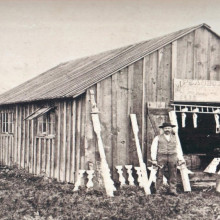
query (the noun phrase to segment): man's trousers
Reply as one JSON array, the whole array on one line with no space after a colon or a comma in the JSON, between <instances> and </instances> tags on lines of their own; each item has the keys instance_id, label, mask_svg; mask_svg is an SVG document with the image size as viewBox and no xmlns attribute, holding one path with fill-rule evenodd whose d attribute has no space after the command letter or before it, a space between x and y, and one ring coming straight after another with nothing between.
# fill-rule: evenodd
<instances>
[{"instance_id":1,"label":"man's trousers","mask_svg":"<svg viewBox=\"0 0 220 220\"><path fill-rule=\"evenodd\" d=\"M170 192L176 192L177 174L177 154L173 154L169 155L165 154L160 154L158 155L157 156L157 161L158 165L163 166L163 168L160 168L157 173L156 189L159 191L163 184L163 175L167 178ZM168 169L168 173L165 172L166 168Z\"/></svg>"}]
</instances>

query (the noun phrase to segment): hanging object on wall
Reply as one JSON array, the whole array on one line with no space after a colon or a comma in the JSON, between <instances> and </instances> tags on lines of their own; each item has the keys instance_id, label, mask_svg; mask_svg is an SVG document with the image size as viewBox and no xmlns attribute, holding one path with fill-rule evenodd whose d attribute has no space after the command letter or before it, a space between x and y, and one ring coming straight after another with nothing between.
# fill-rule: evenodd
<instances>
[{"instance_id":1,"label":"hanging object on wall","mask_svg":"<svg viewBox=\"0 0 220 220\"><path fill-rule=\"evenodd\" d=\"M134 179L132 175L132 165L125 165L126 170L127 168L128 179L129 185L136 185L134 183Z\"/></svg>"},{"instance_id":2,"label":"hanging object on wall","mask_svg":"<svg viewBox=\"0 0 220 220\"><path fill-rule=\"evenodd\" d=\"M115 166L119 175L120 186L121 188L124 184L125 186L125 179L123 175L123 171L122 168L124 167L120 166Z\"/></svg>"},{"instance_id":3,"label":"hanging object on wall","mask_svg":"<svg viewBox=\"0 0 220 220\"><path fill-rule=\"evenodd\" d=\"M199 112L199 110L200 109L197 108L193 109L193 122L194 128L197 128L197 120L198 116L199 115L195 114Z\"/></svg>"},{"instance_id":4,"label":"hanging object on wall","mask_svg":"<svg viewBox=\"0 0 220 220\"><path fill-rule=\"evenodd\" d=\"M214 116L216 123L216 133L220 133L220 128L219 117L218 113L219 115L220 111L219 109L212 111L214 112Z\"/></svg>"},{"instance_id":5,"label":"hanging object on wall","mask_svg":"<svg viewBox=\"0 0 220 220\"><path fill-rule=\"evenodd\" d=\"M182 114L181 112L182 124L183 129L185 126L186 117L186 113L184 112L188 112L188 108L184 107L186 108L184 108L181 110Z\"/></svg>"}]
</instances>

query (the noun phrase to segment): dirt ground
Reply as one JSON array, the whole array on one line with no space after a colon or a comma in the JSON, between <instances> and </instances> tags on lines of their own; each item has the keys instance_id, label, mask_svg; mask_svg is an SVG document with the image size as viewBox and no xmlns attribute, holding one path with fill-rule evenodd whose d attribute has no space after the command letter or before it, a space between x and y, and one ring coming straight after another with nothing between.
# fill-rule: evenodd
<instances>
[{"instance_id":1,"label":"dirt ground","mask_svg":"<svg viewBox=\"0 0 220 220\"><path fill-rule=\"evenodd\" d=\"M117 190L114 197L110 198L106 196L104 190L87 190L83 188L76 192L73 192L73 184L67 184L59 183L54 180L48 179L43 176L37 177L27 173L23 170L19 170L15 168L11 169L4 167L0 167L0 219L37 219L42 220L47 219L51 220L56 219L110 219L114 220L119 219L138 219L169 220L173 219L194 220L215 220L220 219L220 194L216 192L214 188L202 189L193 189L192 193L184 193L181 188L177 190L181 193L177 197L166 194L160 195L153 195L145 196L144 191L140 188L136 186L132 187L127 186Z\"/></svg>"}]
</instances>

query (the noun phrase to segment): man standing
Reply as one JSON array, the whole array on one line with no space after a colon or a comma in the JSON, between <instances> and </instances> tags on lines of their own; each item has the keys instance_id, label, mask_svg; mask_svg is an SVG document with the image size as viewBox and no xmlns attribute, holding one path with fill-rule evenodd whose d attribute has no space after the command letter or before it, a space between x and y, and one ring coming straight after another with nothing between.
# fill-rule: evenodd
<instances>
[{"instance_id":1,"label":"man standing","mask_svg":"<svg viewBox=\"0 0 220 220\"><path fill-rule=\"evenodd\" d=\"M173 134L173 130L172 128L176 126L169 123L163 123L159 128L163 128L163 134L159 135L155 137L152 143L151 150L151 154L152 164L155 165L159 164L158 165L162 166L162 168L158 170L157 176L156 187L157 192L161 187L163 183L163 175L166 173L164 172L166 167L168 168L168 176L164 175L167 177L169 185L169 190L170 194L175 195L177 195L176 187L177 177L177 162L178 160L182 162L184 162L184 157L183 159L182 151L180 146L176 140L175 134Z\"/></svg>"}]
</instances>

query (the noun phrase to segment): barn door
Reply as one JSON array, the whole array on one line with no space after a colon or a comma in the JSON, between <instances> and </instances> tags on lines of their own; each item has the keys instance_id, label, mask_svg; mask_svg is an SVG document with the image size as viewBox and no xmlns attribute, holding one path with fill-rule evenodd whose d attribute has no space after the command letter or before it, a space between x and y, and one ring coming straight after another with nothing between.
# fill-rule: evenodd
<instances>
[{"instance_id":1,"label":"barn door","mask_svg":"<svg viewBox=\"0 0 220 220\"><path fill-rule=\"evenodd\" d=\"M168 113L171 109L170 108L166 108L165 103L166 102L148 102L147 105L147 157L150 158L150 149L153 139L155 136L160 134L161 130L159 127L163 122L165 122L169 121L169 117Z\"/></svg>"}]
</instances>

